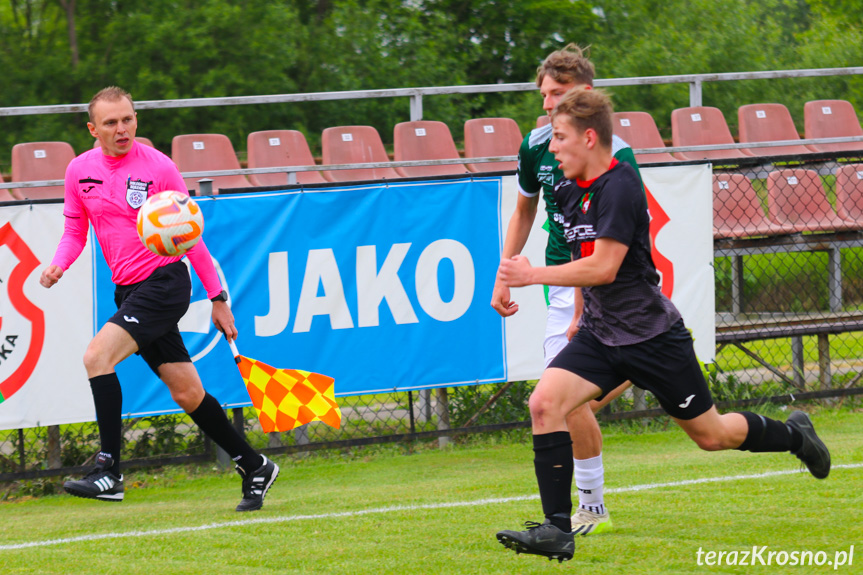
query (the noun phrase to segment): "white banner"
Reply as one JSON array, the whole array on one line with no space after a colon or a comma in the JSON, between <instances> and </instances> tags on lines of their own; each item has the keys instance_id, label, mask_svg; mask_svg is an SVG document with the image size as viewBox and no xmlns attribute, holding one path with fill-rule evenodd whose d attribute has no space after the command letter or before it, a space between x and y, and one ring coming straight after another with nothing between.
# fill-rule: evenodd
<instances>
[{"instance_id":1,"label":"white banner","mask_svg":"<svg viewBox=\"0 0 863 575\"><path fill-rule=\"evenodd\" d=\"M663 292L669 295L682 314L686 325L693 333L696 354L702 363L712 363L715 358L715 315L712 224L712 173L710 164L646 168L640 170L649 195L652 220L651 235L654 239L654 258L663 280ZM544 368L543 350L546 310L542 286L513 289L512 299L519 304L520 311L506 320L507 374L510 381L538 379ZM547 233L541 229L545 218L537 217L528 242L522 253L535 265L543 265ZM504 190L501 206L502 238L515 207L518 192L516 179L504 177ZM538 214L544 214L544 202L540 199Z\"/></svg>"},{"instance_id":2,"label":"white banner","mask_svg":"<svg viewBox=\"0 0 863 575\"><path fill-rule=\"evenodd\" d=\"M536 379L542 374L546 309L542 286L515 289L511 292L521 311L504 321L490 308L491 288L506 230L518 196L515 176L389 184L387 194L360 186L329 187L316 194L266 193L203 198L200 202L214 234L207 241L211 252L220 259L243 344L256 359L332 374L342 395L390 390ZM0 206L0 430L95 420L92 399L82 357L99 324L113 313L113 290L97 248L89 243L59 284L48 290L38 284L41 271L50 263L63 230L62 203ZM695 336L696 352L703 362L713 361L714 321L712 250L712 190L710 165L642 169L649 192L655 258L666 288ZM314 285L307 291L303 277L319 277L312 255L328 252L345 273L360 269L358 254L372 253L369 246L380 247L372 279L390 277L390 286L376 286L381 294L364 304L382 312L373 322L360 322L359 310L346 311L360 323L351 330L320 317L304 329L284 329L278 334L258 333L258 317L267 315L268 260L282 253L287 273L287 249L291 251L293 277L291 308L298 315L305 299L322 300ZM226 405L248 405L247 395L224 342L215 334L181 323L184 337L207 387ZM139 358L130 358L118 367L124 389L125 415L178 411L165 388ZM462 305L459 318L439 317L428 295L415 287L430 284L417 273L429 249L442 244L439 237L448 227L446 245L458 246L460 251L436 256L440 267L434 305ZM259 214L266 214L275 231L248 253L232 254L230 241L238 232L256 234L262 225ZM547 236L539 216L523 253L535 264L542 264ZM413 322L399 321L391 306L402 293L418 318ZM331 216L352 197L358 205L341 219L357 218L357 223L332 228ZM340 301L350 308L365 298L349 283ZM407 254L402 264L386 267L397 247ZM456 281L474 295L462 303L456 296ZM374 369L358 370L356 362L367 356L376 361ZM424 195L437 194L434 206L415 201L419 189ZM439 358L429 352L447 345L456 347ZM236 213L244 213L245 229L237 228ZM417 357L412 362L391 364L392 358ZM362 357L347 358L362 344ZM542 200L537 212L544 215Z\"/></svg>"},{"instance_id":3,"label":"white banner","mask_svg":"<svg viewBox=\"0 0 863 575\"><path fill-rule=\"evenodd\" d=\"M39 426L95 420L95 411L82 358L87 345L93 335L93 261L88 242L81 257L57 285L49 290L38 284L41 271L50 263L63 231L62 203L30 206L0 207L0 345L0 429Z\"/></svg>"}]
</instances>

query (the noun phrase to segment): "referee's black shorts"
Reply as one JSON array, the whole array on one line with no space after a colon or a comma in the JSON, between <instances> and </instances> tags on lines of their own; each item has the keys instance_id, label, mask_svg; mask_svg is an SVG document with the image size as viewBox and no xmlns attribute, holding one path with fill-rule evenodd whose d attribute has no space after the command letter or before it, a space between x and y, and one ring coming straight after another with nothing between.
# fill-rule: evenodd
<instances>
[{"instance_id":1,"label":"referee's black shorts","mask_svg":"<svg viewBox=\"0 0 863 575\"><path fill-rule=\"evenodd\" d=\"M180 334L178 323L188 309L190 303L191 281L187 266L181 260L156 269L146 280L133 284L115 286L115 300L118 310L108 321L120 326L130 334L137 344L139 349L138 353L158 376L158 366L164 363L181 362L192 362Z\"/></svg>"},{"instance_id":2,"label":"referee's black shorts","mask_svg":"<svg viewBox=\"0 0 863 575\"><path fill-rule=\"evenodd\" d=\"M600 399L628 379L638 387L651 392L669 415L682 420L692 419L706 412L714 405L699 363L695 355L691 335L680 319L667 331L651 339L636 344L620 346L608 346L600 342L586 329L579 330L567 346L552 361L548 367L564 369L580 376L601 388L602 392Z\"/></svg>"}]
</instances>

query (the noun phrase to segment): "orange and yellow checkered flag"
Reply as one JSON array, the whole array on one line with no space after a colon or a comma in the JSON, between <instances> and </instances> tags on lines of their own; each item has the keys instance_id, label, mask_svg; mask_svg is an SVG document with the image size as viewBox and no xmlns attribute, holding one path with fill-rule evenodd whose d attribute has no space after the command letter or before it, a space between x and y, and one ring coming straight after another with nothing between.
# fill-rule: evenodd
<instances>
[{"instance_id":1,"label":"orange and yellow checkered flag","mask_svg":"<svg viewBox=\"0 0 863 575\"><path fill-rule=\"evenodd\" d=\"M256 360L240 355L234 343L230 342L241 374L264 432L284 432L314 421L321 421L337 429L340 427L341 413L334 396L334 379L324 375L301 370L275 368Z\"/></svg>"}]
</instances>

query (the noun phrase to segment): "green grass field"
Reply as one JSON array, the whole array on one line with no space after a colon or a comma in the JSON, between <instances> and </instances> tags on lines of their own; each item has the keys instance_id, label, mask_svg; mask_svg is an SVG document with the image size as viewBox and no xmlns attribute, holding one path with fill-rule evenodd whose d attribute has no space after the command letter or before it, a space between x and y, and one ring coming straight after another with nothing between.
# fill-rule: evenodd
<instances>
[{"instance_id":1,"label":"green grass field","mask_svg":"<svg viewBox=\"0 0 863 575\"><path fill-rule=\"evenodd\" d=\"M711 566L698 563L697 551L741 551L764 546L773 551L822 553L830 561L844 550L846 563L835 572L863 574L863 411L815 409L813 420L833 453L834 471L822 482L799 470L798 460L786 454L710 453L700 452L677 428L640 434L614 427L604 428L607 501L617 529L610 533L576 539L576 558L561 565L536 556L516 555L496 543L495 532L541 518L527 433L477 437L439 451L431 445L382 447L350 453L331 453L292 458L276 457L283 470L260 512L240 515L232 510L240 498L239 479L232 473L206 468L173 468L127 474L126 500L120 504L90 501L59 495L0 502L0 569L1 573L78 574L103 573L141 574L360 573L574 573L833 573L834 566ZM848 564L852 544L855 548L852 565Z\"/></svg>"}]
</instances>

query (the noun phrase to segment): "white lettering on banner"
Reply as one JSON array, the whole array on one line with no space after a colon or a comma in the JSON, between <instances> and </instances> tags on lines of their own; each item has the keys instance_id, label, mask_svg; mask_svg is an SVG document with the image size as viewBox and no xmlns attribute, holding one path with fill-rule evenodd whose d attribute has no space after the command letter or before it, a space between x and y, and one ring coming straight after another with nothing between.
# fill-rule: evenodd
<instances>
[{"instance_id":1,"label":"white lettering on banner","mask_svg":"<svg viewBox=\"0 0 863 575\"><path fill-rule=\"evenodd\" d=\"M472 257L468 249L462 244L453 240L442 239L432 243L423 251L417 263L416 282L418 301L425 312L434 319L444 322L458 319L467 311L473 298L475 286L475 270ZM450 259L454 268L455 287L452 300L446 303L441 299L438 282L438 267L442 259Z\"/></svg>"},{"instance_id":2,"label":"white lettering on banner","mask_svg":"<svg viewBox=\"0 0 863 575\"><path fill-rule=\"evenodd\" d=\"M317 315L329 315L332 329L345 329L355 327L345 298L343 285L332 249L325 249L309 250L307 264L297 311L297 317L294 324L293 333L310 332L312 320ZM324 295L317 296L319 283L323 286Z\"/></svg>"},{"instance_id":3,"label":"white lettering on banner","mask_svg":"<svg viewBox=\"0 0 863 575\"><path fill-rule=\"evenodd\" d=\"M263 337L276 336L286 329L290 316L290 297L288 277L288 252L275 252L269 254L268 268L269 312L267 316L255 316L255 335Z\"/></svg>"},{"instance_id":4,"label":"white lettering on banner","mask_svg":"<svg viewBox=\"0 0 863 575\"><path fill-rule=\"evenodd\" d=\"M418 319L411 305L402 283L398 276L398 271L411 245L410 243L393 244L380 270L376 270L376 246L358 246L357 251L356 269L358 306L358 327L379 326L379 307L382 301L386 300L396 324L418 323Z\"/></svg>"},{"instance_id":5,"label":"white lettering on banner","mask_svg":"<svg viewBox=\"0 0 863 575\"><path fill-rule=\"evenodd\" d=\"M460 318L469 308L475 292L475 271L472 257L466 246L454 240L438 240L429 245L419 256L415 275L418 301L423 310L436 321L448 322ZM372 327L380 325L379 307L385 301L397 325L419 323L418 318L398 273L410 248L411 243L399 243L391 247L380 269L377 269L377 246L358 246L356 254L357 327ZM293 329L294 333L309 332L314 316L329 316L332 329L347 329L355 326L346 300L342 277L331 249L309 250ZM287 329L290 319L288 252L269 253L268 268L269 310L267 316L255 316L255 335L261 337L275 336ZM444 258L451 261L454 271L454 293L451 301L443 302L438 283L438 269ZM319 286L323 287L323 295L318 295Z\"/></svg>"}]
</instances>

